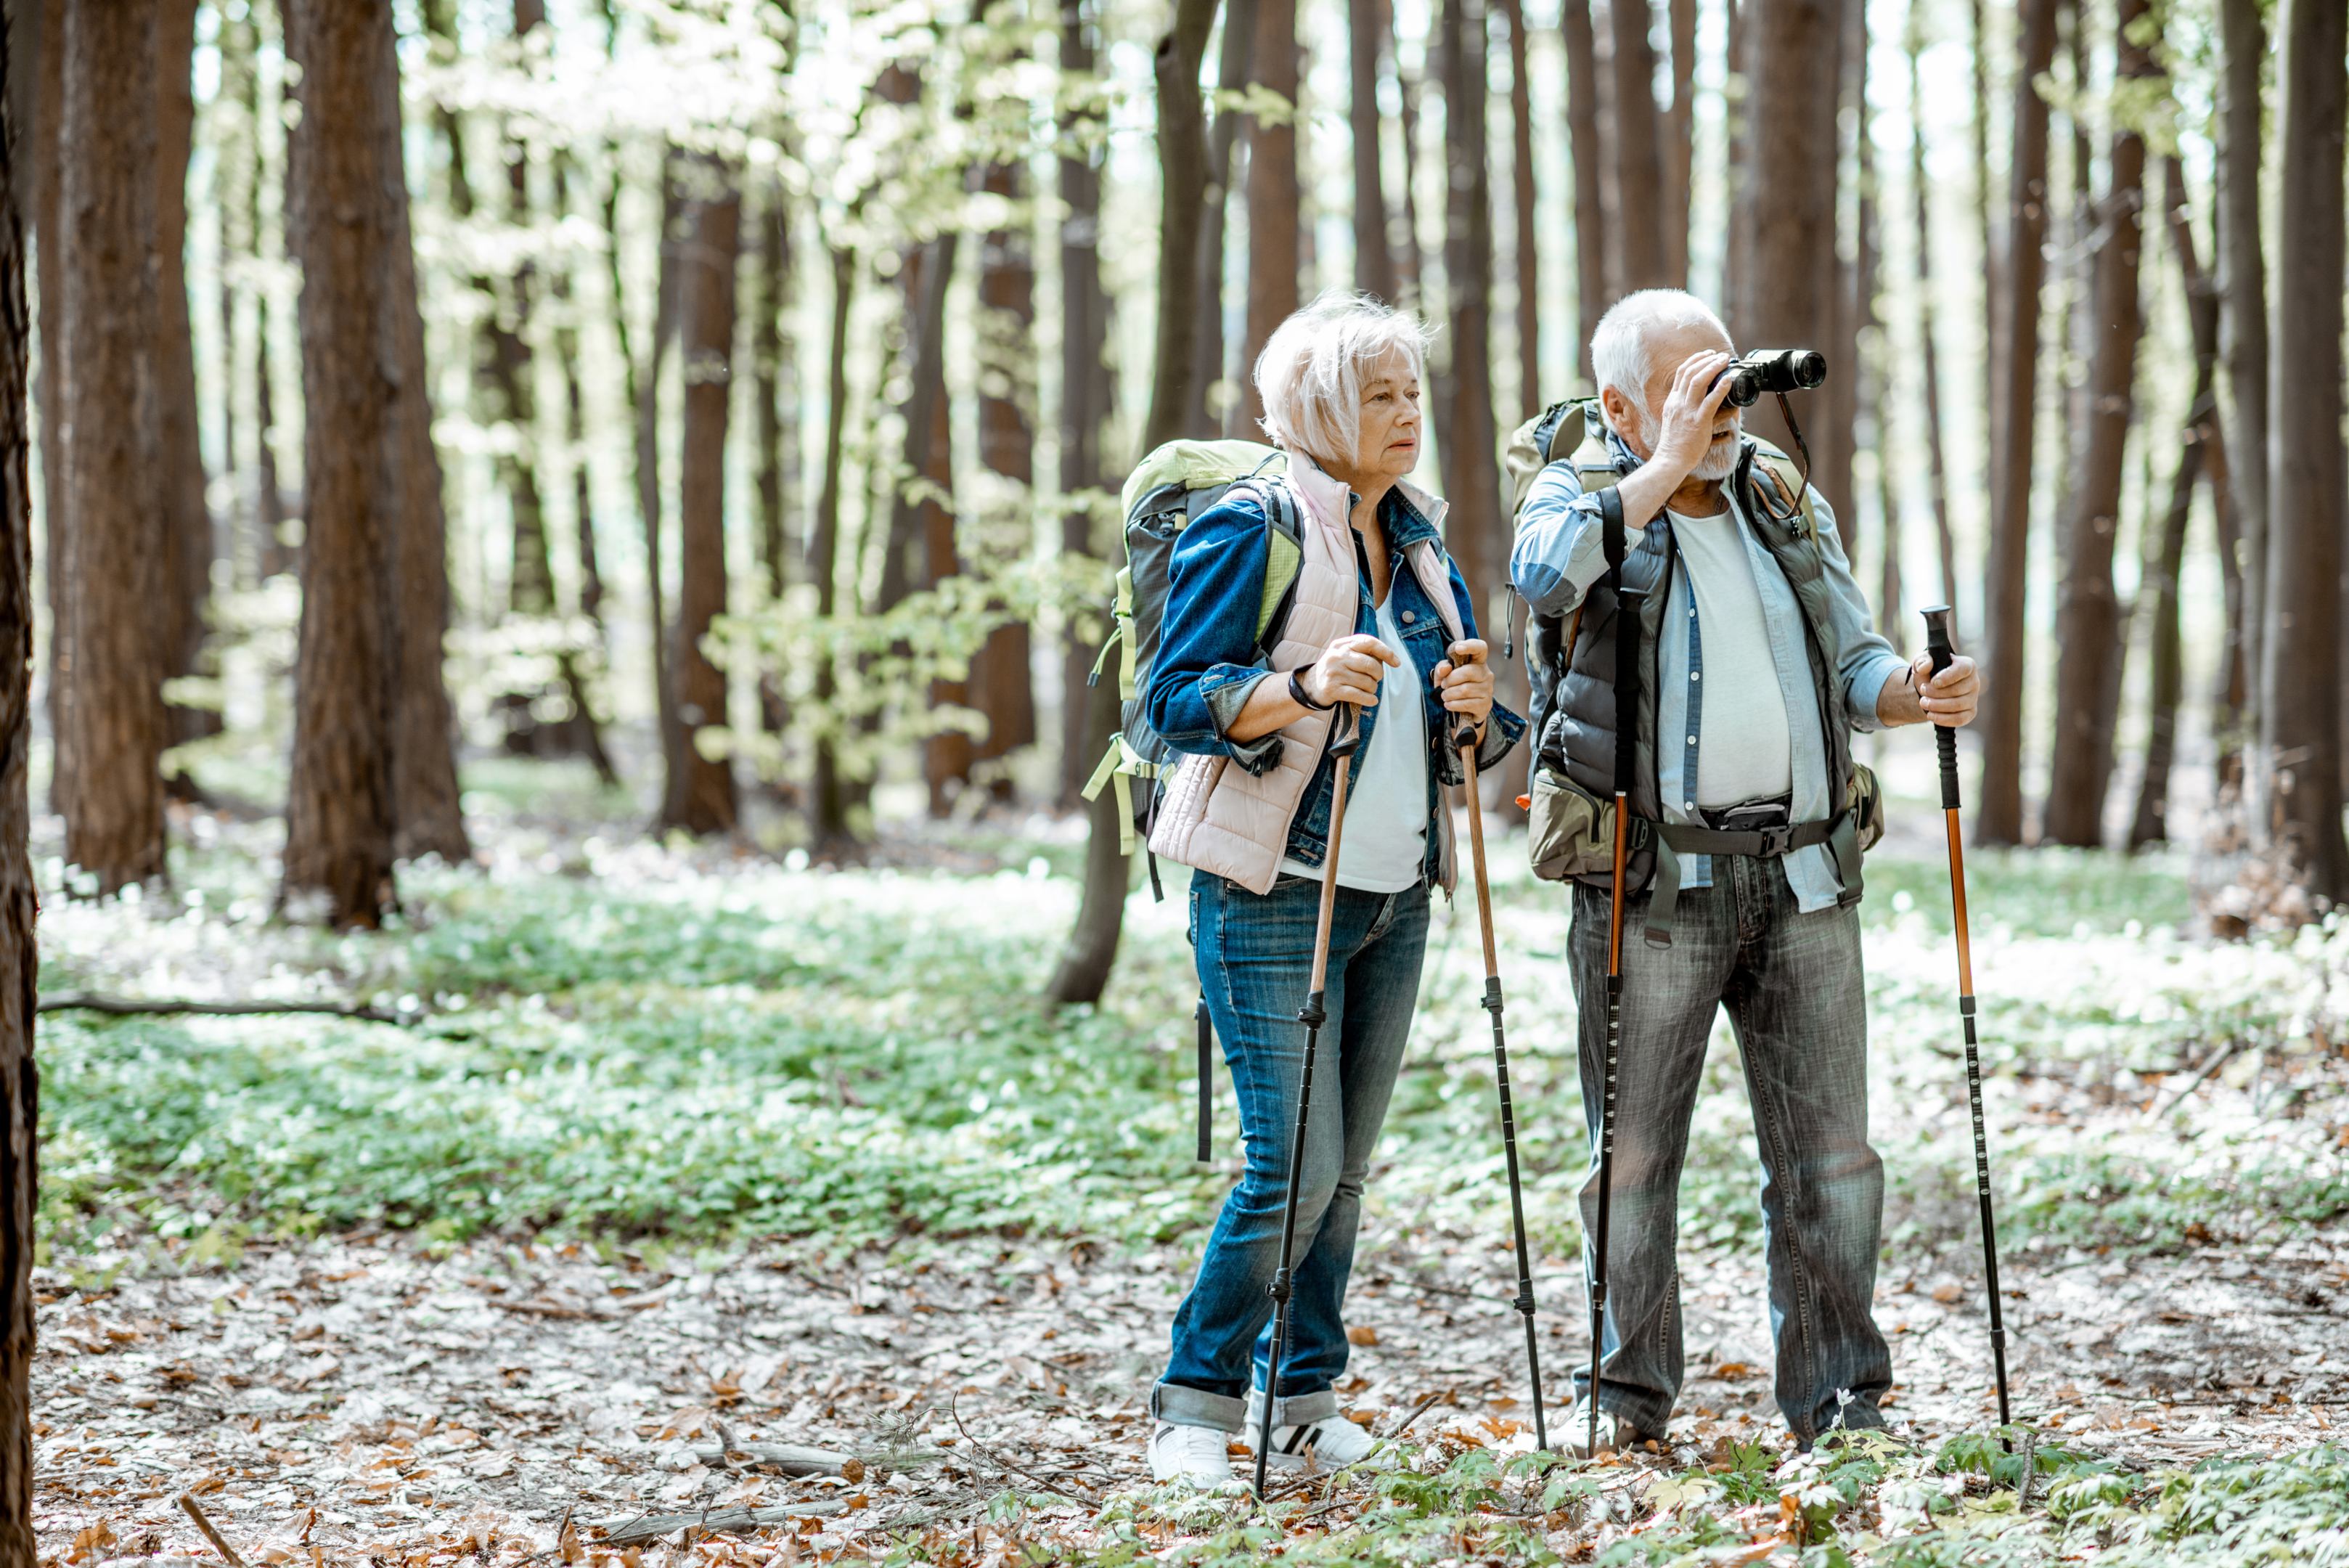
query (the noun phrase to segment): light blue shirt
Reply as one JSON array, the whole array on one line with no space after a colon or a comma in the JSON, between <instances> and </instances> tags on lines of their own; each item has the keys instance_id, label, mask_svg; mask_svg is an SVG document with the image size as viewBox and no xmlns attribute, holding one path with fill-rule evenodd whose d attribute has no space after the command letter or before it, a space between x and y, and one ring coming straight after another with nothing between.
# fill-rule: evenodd
<instances>
[{"instance_id":1,"label":"light blue shirt","mask_svg":"<svg viewBox=\"0 0 2349 1568\"><path fill-rule=\"evenodd\" d=\"M1537 614L1569 616L1591 586L1605 576L1601 514L1595 496L1583 492L1571 463L1553 462L1536 478L1521 511L1511 562L1516 588ZM1793 822L1826 819L1844 804L1833 799L1818 697L1813 689L1804 624L1795 591L1733 497L1791 731ZM1694 800L1702 733L1702 630L1685 568L1672 571L1657 656L1657 781L1666 821L1703 826ZM1840 659L1837 672L1856 732L1878 731L1877 705L1885 681L1897 676L1906 663L1874 629L1872 615L1842 548L1831 510L1814 489L1810 494ZM1789 885L1804 912L1830 907L1844 890L1828 846L1815 844L1788 853L1784 859ZM1682 858L1682 888L1711 886L1710 856ZM1605 437L1619 459L1631 456L1610 431ZM1670 530L1669 518L1660 515L1647 528Z\"/></svg>"}]
</instances>

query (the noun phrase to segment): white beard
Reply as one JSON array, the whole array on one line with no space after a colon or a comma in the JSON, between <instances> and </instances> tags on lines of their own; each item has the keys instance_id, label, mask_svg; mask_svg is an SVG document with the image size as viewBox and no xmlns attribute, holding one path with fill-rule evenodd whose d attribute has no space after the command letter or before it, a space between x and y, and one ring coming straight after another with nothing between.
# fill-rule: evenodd
<instances>
[{"instance_id":1,"label":"white beard","mask_svg":"<svg viewBox=\"0 0 2349 1568\"><path fill-rule=\"evenodd\" d=\"M1716 438L1705 454L1692 468L1688 477L1705 482L1717 482L1728 479L1734 473L1739 457L1741 428L1734 427L1727 435ZM1635 409L1640 442L1652 453L1661 441L1661 421L1641 406Z\"/></svg>"}]
</instances>

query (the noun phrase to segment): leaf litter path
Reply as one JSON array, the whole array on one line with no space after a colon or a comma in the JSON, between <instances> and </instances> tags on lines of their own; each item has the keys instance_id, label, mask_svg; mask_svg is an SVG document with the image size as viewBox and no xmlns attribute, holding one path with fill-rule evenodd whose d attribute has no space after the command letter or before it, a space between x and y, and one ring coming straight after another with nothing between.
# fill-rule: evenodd
<instances>
[{"instance_id":1,"label":"leaf litter path","mask_svg":"<svg viewBox=\"0 0 2349 1568\"><path fill-rule=\"evenodd\" d=\"M1025 1498L1029 1526L1080 1545L1091 1513L1113 1491L1145 1485L1146 1395L1193 1256L1174 1249L1113 1258L1086 1245L933 1243L918 1258L830 1260L772 1246L654 1260L502 1243L440 1249L383 1238L252 1246L230 1270L38 1270L36 1529L47 1563L210 1554L175 1500L192 1492L247 1563L548 1559L567 1520L595 1563L600 1524L747 1506L803 1514L740 1545L721 1535L672 1557L861 1558L910 1534L978 1542L1011 1487ZM2219 1453L2275 1453L2324 1438L2349 1395L2349 1245L2330 1231L2270 1253L2201 1251L2180 1259L2128 1261L2077 1253L2055 1267L2016 1259L2009 1272L2018 1418L2137 1468L2163 1468ZM1523 1449L1532 1439L1506 1255L1491 1243L1388 1231L1365 1237L1349 1313L1357 1342L1347 1399L1387 1432L1432 1398L1409 1438ZM1639 1462L1679 1469L1733 1438L1785 1441L1771 1399L1761 1280L1748 1257L1683 1260L1692 1372L1668 1452ZM1879 1288L1876 1314L1896 1345L1894 1414L1930 1439L1988 1421L1987 1347L1975 1282L1895 1269ZM1587 1352L1578 1276L1553 1259L1538 1278L1552 1420L1562 1421L1568 1370ZM715 1457L721 1440L823 1445L858 1457L846 1476L784 1477Z\"/></svg>"}]
</instances>

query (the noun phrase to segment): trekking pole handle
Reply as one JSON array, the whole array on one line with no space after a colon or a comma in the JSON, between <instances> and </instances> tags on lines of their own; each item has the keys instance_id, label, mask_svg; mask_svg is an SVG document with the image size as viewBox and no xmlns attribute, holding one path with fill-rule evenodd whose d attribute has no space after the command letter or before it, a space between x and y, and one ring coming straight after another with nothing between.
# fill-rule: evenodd
<instances>
[{"instance_id":1,"label":"trekking pole handle","mask_svg":"<svg viewBox=\"0 0 2349 1568\"><path fill-rule=\"evenodd\" d=\"M1358 722L1359 710L1356 704L1342 701L1337 704L1330 729L1328 753L1332 760L1354 755L1361 743Z\"/></svg>"},{"instance_id":2,"label":"trekking pole handle","mask_svg":"<svg viewBox=\"0 0 2349 1568\"><path fill-rule=\"evenodd\" d=\"M1927 647L1932 672L1937 677L1954 659L1951 635L1951 607L1944 604L1925 607L1921 612L1927 627ZM1942 803L1945 810L1960 809L1961 800L1954 731L1947 726L1934 726L1941 784Z\"/></svg>"}]
</instances>

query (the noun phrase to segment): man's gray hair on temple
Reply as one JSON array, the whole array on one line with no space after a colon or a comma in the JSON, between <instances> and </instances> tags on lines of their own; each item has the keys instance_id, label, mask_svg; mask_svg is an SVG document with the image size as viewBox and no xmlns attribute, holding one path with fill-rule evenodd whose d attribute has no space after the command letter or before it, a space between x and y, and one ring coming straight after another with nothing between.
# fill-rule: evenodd
<instances>
[{"instance_id":1,"label":"man's gray hair on temple","mask_svg":"<svg viewBox=\"0 0 2349 1568\"><path fill-rule=\"evenodd\" d=\"M1654 346L1657 337L1673 330L1707 326L1720 332L1725 341L1729 335L1716 313L1699 297L1680 289L1657 288L1637 291L1623 297L1607 310L1593 332L1590 348L1594 379L1599 391L1613 388L1638 408L1645 409L1646 387L1656 368Z\"/></svg>"},{"instance_id":2,"label":"man's gray hair on temple","mask_svg":"<svg viewBox=\"0 0 2349 1568\"><path fill-rule=\"evenodd\" d=\"M1266 410L1260 425L1277 446L1310 455L1319 462L1351 465L1358 449L1365 375L1390 353L1400 352L1409 359L1414 378L1423 377L1425 349L1433 333L1422 321L1368 295L1330 289L1288 317L1270 337L1257 362L1253 375Z\"/></svg>"}]
</instances>

